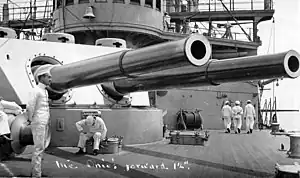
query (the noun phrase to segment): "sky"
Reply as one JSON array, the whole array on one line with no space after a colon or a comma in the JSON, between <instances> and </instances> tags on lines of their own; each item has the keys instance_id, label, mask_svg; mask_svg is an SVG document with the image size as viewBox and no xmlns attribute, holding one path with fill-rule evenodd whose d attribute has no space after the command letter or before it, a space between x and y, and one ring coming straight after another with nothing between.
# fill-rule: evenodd
<instances>
[{"instance_id":1,"label":"sky","mask_svg":"<svg viewBox=\"0 0 300 178\"><path fill-rule=\"evenodd\" d=\"M300 27L300 0L275 0L275 12L274 16L275 20L275 25L272 32L272 21L269 21L262 23L258 26L259 30L259 36L261 37L263 44L258 50L258 54L265 54L278 53L286 51L293 49L300 53L300 35L299 31ZM274 85L274 88L272 83L264 87L272 90L264 91L262 100L262 104L264 103L264 99L268 99L273 98L273 91L277 101L277 109L291 109L300 110L300 78L295 79L284 79L279 81L279 86ZM280 123L280 127L287 130L300 130L300 112L279 112L277 114L278 122ZM273 34L271 38L271 43L270 40L270 34Z\"/></svg>"},{"instance_id":2,"label":"sky","mask_svg":"<svg viewBox=\"0 0 300 178\"><path fill-rule=\"evenodd\" d=\"M300 26L300 0L276 0L275 3L275 12L274 16L275 20L275 28L271 21L263 22L258 26L259 30L258 35L261 37L263 45L258 49L258 54L265 54L276 53L287 51L293 49L300 53L300 32L299 34ZM296 79L285 79L279 81L279 86L275 88L274 92L277 100L278 109L300 109L300 78ZM264 91L264 98L270 98L273 94L273 90L269 91ZM264 87L267 88L273 89L272 83ZM270 34L272 34L271 41L270 40ZM274 28L275 30L275 39L274 37ZM275 41L275 47L274 44L274 39Z\"/></svg>"}]
</instances>

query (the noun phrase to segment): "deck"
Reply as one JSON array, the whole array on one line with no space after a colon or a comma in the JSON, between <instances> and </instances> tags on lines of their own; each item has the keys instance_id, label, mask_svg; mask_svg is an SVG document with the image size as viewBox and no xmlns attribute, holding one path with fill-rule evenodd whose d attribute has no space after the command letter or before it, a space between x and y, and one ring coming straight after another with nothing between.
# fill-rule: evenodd
<instances>
[{"instance_id":1,"label":"deck","mask_svg":"<svg viewBox=\"0 0 300 178\"><path fill-rule=\"evenodd\" d=\"M223 177L273 177L275 173L275 163L284 164L291 164L300 160L288 158L286 151L279 151L280 143L284 144L286 150L289 150L289 138L285 136L271 136L269 130L259 131L257 130L251 135L243 133L239 134L226 134L220 130L218 131L210 131L210 137L206 146L192 146L174 145L168 144L168 140L146 145L125 146L122 152L112 155L99 155L95 157L90 155L80 156L74 156L75 148L54 148L48 151L44 158L43 168L44 174L50 177L130 177L139 178L154 177L169 178L178 177L214 177L218 178ZM30 176L30 157L31 159L30 148L25 153L11 160L0 163L0 176ZM102 164L106 168L99 168Z\"/></svg>"}]
</instances>

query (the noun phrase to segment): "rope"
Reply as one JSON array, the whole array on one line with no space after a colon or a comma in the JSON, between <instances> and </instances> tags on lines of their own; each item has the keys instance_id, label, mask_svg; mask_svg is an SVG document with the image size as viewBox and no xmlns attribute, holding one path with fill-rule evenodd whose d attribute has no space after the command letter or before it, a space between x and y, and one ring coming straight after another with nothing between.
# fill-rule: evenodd
<instances>
[{"instance_id":1,"label":"rope","mask_svg":"<svg viewBox=\"0 0 300 178\"><path fill-rule=\"evenodd\" d=\"M274 37L273 34L275 31L275 21L273 17L273 23L272 21L273 24L271 30L270 29L270 34L268 46L267 54L269 54L269 50L271 45L271 38L273 36L273 40L273 41L275 44L275 39L275 34L274 35ZM272 52L275 52L274 48L275 46L276 45L274 44L273 45L273 49L274 51Z\"/></svg>"}]
</instances>

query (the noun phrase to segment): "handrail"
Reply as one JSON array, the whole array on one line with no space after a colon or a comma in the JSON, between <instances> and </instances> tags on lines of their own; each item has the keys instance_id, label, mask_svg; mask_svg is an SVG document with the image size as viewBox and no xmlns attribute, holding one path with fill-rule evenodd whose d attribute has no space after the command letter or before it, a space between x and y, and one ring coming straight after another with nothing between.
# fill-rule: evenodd
<instances>
[{"instance_id":1,"label":"handrail","mask_svg":"<svg viewBox=\"0 0 300 178\"><path fill-rule=\"evenodd\" d=\"M213 2L210 0L206 3L199 3L195 4L189 3L193 1L191 1L183 0L178 3L177 4L175 0L173 4L172 1L167 1L167 5L164 5L169 13L176 12L193 12L202 11L200 12L207 11L211 12L222 11L226 11L223 6L222 3L218 0L213 0ZM273 0L256 1L254 0L232 0L229 2L224 2L224 3L230 11L245 10L252 10L250 11L257 10L273 10Z\"/></svg>"},{"instance_id":2,"label":"handrail","mask_svg":"<svg viewBox=\"0 0 300 178\"><path fill-rule=\"evenodd\" d=\"M189 26L189 29L185 32L187 33L181 32L183 31L178 32L172 31L175 33L187 34L194 33L198 33L202 34L206 36L208 36L208 33L209 29L200 27L196 28ZM243 32L239 32L233 31L231 32L233 37L232 41L233 40L244 41L249 41L249 40L245 35ZM223 38L221 37L225 34L226 30L218 29L214 29L214 27L211 31L211 33L210 37L217 38ZM253 38L253 34L249 33L248 34ZM252 28L246 28L250 31L252 31ZM164 31L168 31L170 30L166 30ZM176 27L171 26L174 28Z\"/></svg>"},{"instance_id":3,"label":"handrail","mask_svg":"<svg viewBox=\"0 0 300 178\"><path fill-rule=\"evenodd\" d=\"M3 8L4 4L8 4L8 19L11 20L26 20L28 15L30 14L32 15L28 18L31 19L43 19L52 18L51 13L52 15L53 9L53 0L35 0L34 4L29 2L30 1L17 2L18 0L16 1L8 1L8 3L0 3L0 7L1 7L0 11L1 21L3 20Z\"/></svg>"},{"instance_id":4,"label":"handrail","mask_svg":"<svg viewBox=\"0 0 300 178\"><path fill-rule=\"evenodd\" d=\"M39 5L41 6L33 6L31 10L30 11L30 6L26 6L20 7L9 8L9 20L25 20L30 12L32 13L31 16L31 18L35 19L39 19L52 18L51 14L53 11L53 6L51 5L43 6ZM4 12L0 11L1 20L2 22L3 13Z\"/></svg>"}]
</instances>

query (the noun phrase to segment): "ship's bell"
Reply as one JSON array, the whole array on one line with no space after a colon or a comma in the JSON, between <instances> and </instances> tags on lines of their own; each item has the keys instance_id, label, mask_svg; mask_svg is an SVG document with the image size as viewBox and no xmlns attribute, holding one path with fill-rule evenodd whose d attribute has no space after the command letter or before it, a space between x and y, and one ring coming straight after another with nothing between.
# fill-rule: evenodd
<instances>
[{"instance_id":1,"label":"ship's bell","mask_svg":"<svg viewBox=\"0 0 300 178\"><path fill-rule=\"evenodd\" d=\"M95 18L95 15L94 15L92 6L88 6L90 7L87 7L86 11L83 17L84 18L88 19Z\"/></svg>"}]
</instances>

